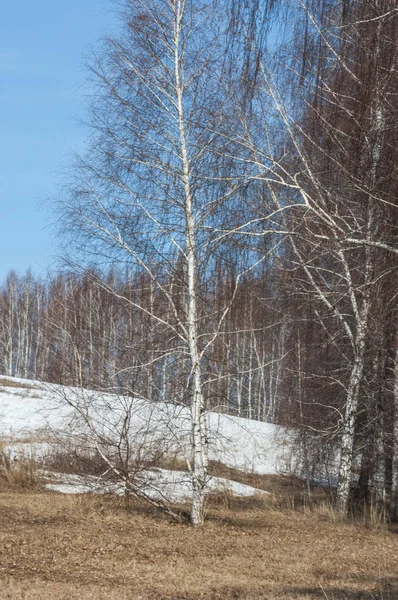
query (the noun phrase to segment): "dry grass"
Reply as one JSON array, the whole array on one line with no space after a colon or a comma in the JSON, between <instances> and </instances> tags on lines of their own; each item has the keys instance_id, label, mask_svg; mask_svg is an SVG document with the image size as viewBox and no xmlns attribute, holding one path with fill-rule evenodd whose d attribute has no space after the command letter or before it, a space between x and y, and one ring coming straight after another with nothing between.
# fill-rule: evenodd
<instances>
[{"instance_id":1,"label":"dry grass","mask_svg":"<svg viewBox=\"0 0 398 600\"><path fill-rule=\"evenodd\" d=\"M37 385L19 382L9 378L0 376L0 386L3 387L10 388L35 389L40 389Z\"/></svg>"},{"instance_id":2,"label":"dry grass","mask_svg":"<svg viewBox=\"0 0 398 600\"><path fill-rule=\"evenodd\" d=\"M54 600L62 599L159 600L258 600L326 600L393 600L398 598L398 536L390 532L373 531L362 526L332 522L327 515L320 512L307 513L259 506L258 500L238 499L216 502L208 509L208 522L201 528L194 530L187 525L175 525L138 502L128 514L118 500L86 496L67 496L51 493L3 491L0 495L0 598Z\"/></svg>"},{"instance_id":3,"label":"dry grass","mask_svg":"<svg viewBox=\"0 0 398 600\"><path fill-rule=\"evenodd\" d=\"M177 456L173 455L167 456L167 455L159 458L156 464L157 467L167 469L173 470L188 471L188 465L187 461L182 459Z\"/></svg>"},{"instance_id":4,"label":"dry grass","mask_svg":"<svg viewBox=\"0 0 398 600\"><path fill-rule=\"evenodd\" d=\"M332 501L330 492L327 489L318 487L312 489L311 496L309 500L307 487L304 481L293 475L261 475L254 473L247 473L227 466L217 462L211 461L209 465L209 474L237 481L268 492L272 494L272 502L275 508L282 510L288 509L297 510L303 510L307 509L312 510L320 505L322 506L331 505ZM271 501L269 497L268 503Z\"/></svg>"},{"instance_id":5,"label":"dry grass","mask_svg":"<svg viewBox=\"0 0 398 600\"><path fill-rule=\"evenodd\" d=\"M38 465L33 459L11 460L9 455L5 449L5 443L0 441L0 493L4 491L8 492L11 491L17 492L41 488L42 484L41 480L37 473Z\"/></svg>"},{"instance_id":6,"label":"dry grass","mask_svg":"<svg viewBox=\"0 0 398 600\"><path fill-rule=\"evenodd\" d=\"M87 453L75 450L58 449L55 447L44 460L44 464L46 468L52 471L63 473L94 475L98 476L108 470L108 466L100 456L99 454Z\"/></svg>"}]
</instances>

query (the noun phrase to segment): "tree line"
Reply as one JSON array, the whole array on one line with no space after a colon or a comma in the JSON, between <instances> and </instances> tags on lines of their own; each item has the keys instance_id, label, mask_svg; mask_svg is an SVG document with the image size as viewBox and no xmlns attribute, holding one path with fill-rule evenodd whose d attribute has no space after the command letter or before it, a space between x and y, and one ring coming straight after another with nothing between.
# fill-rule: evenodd
<instances>
[{"instance_id":1,"label":"tree line","mask_svg":"<svg viewBox=\"0 0 398 600\"><path fill-rule=\"evenodd\" d=\"M189 374L186 355L178 349L171 351L167 333L134 305L139 301L152 306L161 301L148 277L132 278L113 269L104 275L92 270L82 274L59 273L46 280L37 279L30 273L20 276L11 271L0 291L0 368L3 375L126 394L148 400L187 404L186 378ZM205 357L205 391L207 408L243 417L272 422L278 422L284 353L283 340L287 327L278 310L272 306L272 298L264 296L266 281L252 278L242 285L237 302L225 323L218 342ZM219 271L219 279L203 301L217 306L230 291L229 279ZM251 309L247 307L246 296L251 295ZM177 288L175 302L183 303L183 298L177 299Z\"/></svg>"}]
</instances>

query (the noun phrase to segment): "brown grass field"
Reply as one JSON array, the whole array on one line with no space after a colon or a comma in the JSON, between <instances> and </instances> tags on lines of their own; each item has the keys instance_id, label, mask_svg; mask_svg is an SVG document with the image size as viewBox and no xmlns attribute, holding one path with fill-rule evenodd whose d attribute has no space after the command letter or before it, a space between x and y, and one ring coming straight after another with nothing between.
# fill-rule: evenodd
<instances>
[{"instance_id":1,"label":"brown grass field","mask_svg":"<svg viewBox=\"0 0 398 600\"><path fill-rule=\"evenodd\" d=\"M152 600L198 600L267 599L398 600L398 534L386 528L372 529L362 523L339 523L325 503L314 509L297 504L293 498L299 487L292 479L255 477L257 485L273 486L274 498L235 499L224 494L213 497L209 503L206 525L194 530L188 524L175 524L141 504L133 504L127 512L119 500L88 496L66 496L32 487L33 481L0 476L0 598L50 600L69 599Z\"/></svg>"}]
</instances>

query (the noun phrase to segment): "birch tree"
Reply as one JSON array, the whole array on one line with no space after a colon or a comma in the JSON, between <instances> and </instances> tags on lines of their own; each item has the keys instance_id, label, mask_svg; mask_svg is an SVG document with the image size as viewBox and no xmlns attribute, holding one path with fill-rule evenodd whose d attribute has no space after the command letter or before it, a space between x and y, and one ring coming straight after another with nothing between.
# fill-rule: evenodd
<instances>
[{"instance_id":1,"label":"birch tree","mask_svg":"<svg viewBox=\"0 0 398 600\"><path fill-rule=\"evenodd\" d=\"M123 33L118 39L108 39L91 63L91 70L98 89L91 111L93 143L88 155L75 164L75 182L61 207L65 226L79 246L79 256L103 265L110 260L124 266L134 279L140 274L152 285L152 300L148 302L122 293L118 299L133 310L138 309L162 331L161 342L157 345L147 366L178 361L187 381L182 397L168 399L189 404L191 411L191 439L192 449L189 465L192 477L192 501L191 522L195 525L202 523L207 472L207 441L203 366L206 354L217 338L235 295L234 290L246 271L252 269L247 251L240 254L233 289L226 303L214 314L200 294L211 278L212 266L222 250L228 256L228 239L221 239L216 229L221 227L238 212L242 167L233 160L227 133L233 122L232 99L237 93L231 73L226 70L225 45L227 27L222 6L215 2L188 2L184 0L141 0L137 2L126 2L122 11ZM120 294L112 285L98 279L98 284L110 294Z\"/></svg>"},{"instance_id":2,"label":"birch tree","mask_svg":"<svg viewBox=\"0 0 398 600\"><path fill-rule=\"evenodd\" d=\"M289 241L291 249L290 264L297 269L299 293L313 305L316 319L327 340L327 345L336 349L341 364L336 371L330 367L324 379L343 391L342 404L338 400L324 407L336 416L334 434L339 440L340 459L337 504L339 512L347 514L358 430L359 408L372 401L370 394L363 400L365 367L375 370L377 361L370 367L371 323L381 282L391 273L391 264L385 260L385 252L395 256L396 249L389 237L396 207L395 187L387 167L395 150L392 143L395 129L391 119L394 111L392 99L395 95L397 48L396 39L397 11L393 1L357 2L326 1L319 3L298 1L289 5L295 28L285 34L282 47L270 48L265 59L260 56L256 98L263 108L261 120L246 123L246 136L240 142L253 153L251 164L257 167L256 178L265 182L268 196L273 200L275 209L272 221L259 209L260 228L253 230L250 222L238 232L261 237L261 230L272 229Z\"/></svg>"}]
</instances>

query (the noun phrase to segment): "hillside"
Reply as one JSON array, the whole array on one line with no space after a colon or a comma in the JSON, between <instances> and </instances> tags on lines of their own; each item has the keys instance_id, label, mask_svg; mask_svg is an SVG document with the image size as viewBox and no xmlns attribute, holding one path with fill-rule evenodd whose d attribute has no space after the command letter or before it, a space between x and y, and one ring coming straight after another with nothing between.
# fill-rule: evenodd
<instances>
[{"instance_id":1,"label":"hillside","mask_svg":"<svg viewBox=\"0 0 398 600\"><path fill-rule=\"evenodd\" d=\"M152 456L152 448L163 448L161 463L155 467L171 461L183 468L189 455L190 416L187 408L164 403L152 404L139 400L133 400L120 396L14 378L2 378L0 390L0 436L6 444L5 449L11 458L30 456L40 457L52 452L70 451L75 443L81 445L83 435L85 451L95 451L96 436L86 430L77 410L84 407L94 424L96 434L118 443L122 423L127 413L131 421L129 436L132 445ZM290 456L286 433L281 427L256 421L211 412L207 415L210 461L235 469L260 474L273 474L290 472ZM151 471L145 491L152 496L164 496L175 502L180 502L190 496L190 474L175 468L171 471L166 469ZM53 489L67 493L81 493L85 491L102 491L96 477L90 479L86 475L72 481L71 476L57 473L48 485ZM254 488L212 476L208 483L208 491L227 489L239 495L249 495L257 492ZM121 486L115 485L111 491L122 493Z\"/></svg>"},{"instance_id":2,"label":"hillside","mask_svg":"<svg viewBox=\"0 0 398 600\"><path fill-rule=\"evenodd\" d=\"M304 483L296 478L277 475L286 448L280 445L282 431L278 427L213 413L209 415L212 460L206 505L206 524L194 531L185 524L176 525L155 508L135 497L127 506L115 494L103 495L104 491L119 491L114 487L98 489L98 477L73 473L36 474L29 456L43 457L55 446L51 438L62 433L76 434L77 423L66 398L81 393L77 390L8 378L1 381L0 397L3 455L17 460L3 466L0 478L0 599L25 600L95 599L108 600L391 600L397 597L398 537L384 527L375 530L358 523L340 523L331 507L329 495L320 489L313 491L313 505L308 505ZM174 502L183 502L190 492L188 472L179 470L181 459L176 457L174 467L150 470L163 494L168 490ZM148 406L138 402L136 416L140 424L150 415L152 424L167 425L171 439L188 418L185 410L166 405L148 413ZM111 395L101 398L102 417L97 423L117 423L113 416L122 399ZM184 453L184 433L170 446ZM86 399L91 407L98 394L85 390ZM246 471L235 469L236 465L246 466ZM86 493L99 490L100 495Z\"/></svg>"}]
</instances>

